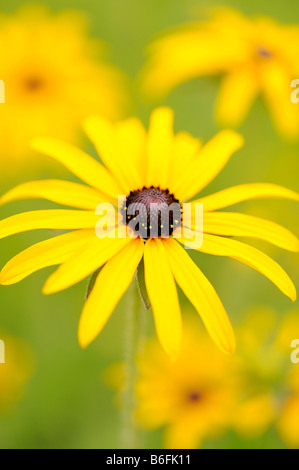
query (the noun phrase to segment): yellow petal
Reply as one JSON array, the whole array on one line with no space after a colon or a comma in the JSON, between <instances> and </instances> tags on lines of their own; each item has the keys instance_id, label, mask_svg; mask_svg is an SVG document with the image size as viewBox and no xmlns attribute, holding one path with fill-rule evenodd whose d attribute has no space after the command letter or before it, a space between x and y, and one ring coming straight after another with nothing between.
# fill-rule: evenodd
<instances>
[{"instance_id":1,"label":"yellow petal","mask_svg":"<svg viewBox=\"0 0 299 470\"><path fill-rule=\"evenodd\" d=\"M48 279L43 289L43 294L51 294L67 288L82 280L95 271L110 259L132 240L129 237L125 239L117 238L108 238L98 239L94 233L94 239L89 242L86 246L82 248L80 252L77 252L58 268Z\"/></svg>"},{"instance_id":2,"label":"yellow petal","mask_svg":"<svg viewBox=\"0 0 299 470\"><path fill-rule=\"evenodd\" d=\"M167 189L168 185L168 179L170 170L171 160L173 149L173 111L168 108L158 108L151 114L147 145L147 170L146 174L147 186L159 186L163 189Z\"/></svg>"},{"instance_id":3,"label":"yellow petal","mask_svg":"<svg viewBox=\"0 0 299 470\"><path fill-rule=\"evenodd\" d=\"M182 172L185 168L192 160L195 156L201 145L200 141L186 132L180 132L175 135L173 145L173 155L171 161L169 179L168 188L172 193L172 188L174 187L176 182L180 177Z\"/></svg>"},{"instance_id":4,"label":"yellow petal","mask_svg":"<svg viewBox=\"0 0 299 470\"><path fill-rule=\"evenodd\" d=\"M226 34L225 47L218 46L223 43L223 30L218 31L214 26L210 27L208 23L203 22L185 26L158 40L149 47L149 59L141 74L141 86L143 93L151 98L160 98L176 86L184 82L204 75L219 74L223 70L229 69L244 58L244 48L243 41L235 41L235 36L230 34Z\"/></svg>"},{"instance_id":5,"label":"yellow petal","mask_svg":"<svg viewBox=\"0 0 299 470\"><path fill-rule=\"evenodd\" d=\"M281 266L264 253L257 249L248 245L235 240L213 235L204 234L203 239L203 245L198 250L202 252L219 256L228 256L244 263L258 271L270 280L287 296L294 302L296 299L296 290L293 283L285 271L281 267ZM188 239L180 239L181 242L188 246Z\"/></svg>"},{"instance_id":6,"label":"yellow petal","mask_svg":"<svg viewBox=\"0 0 299 470\"><path fill-rule=\"evenodd\" d=\"M144 166L146 151L146 130L138 118L131 118L124 121L119 122L115 124L116 137L120 150L125 162L129 162L131 170L135 173L137 170L137 173L134 178L135 184L140 184L136 187L143 187L145 184L145 170ZM131 185L133 186L133 181L131 181Z\"/></svg>"},{"instance_id":7,"label":"yellow petal","mask_svg":"<svg viewBox=\"0 0 299 470\"><path fill-rule=\"evenodd\" d=\"M144 255L145 269L145 278L146 286L150 301L152 306L158 337L162 346L171 359L174 360L178 357L181 342L182 328L182 323L179 303L177 291L174 280L167 257L166 251L163 242L159 239L151 239L146 242Z\"/></svg>"},{"instance_id":8,"label":"yellow petal","mask_svg":"<svg viewBox=\"0 0 299 470\"><path fill-rule=\"evenodd\" d=\"M235 350L235 337L229 320L226 312L214 288L192 260L187 253L173 238L165 240L165 245L171 269L176 280L185 294L196 309L201 317L211 337L220 349L227 354L233 354Z\"/></svg>"},{"instance_id":9,"label":"yellow petal","mask_svg":"<svg viewBox=\"0 0 299 470\"><path fill-rule=\"evenodd\" d=\"M225 130L220 132L207 143L198 153L195 159L185 168L173 189L176 196L179 200L184 200L189 199L195 195L212 181L224 167L234 152L238 150L243 144L243 139L241 135L229 130Z\"/></svg>"},{"instance_id":10,"label":"yellow petal","mask_svg":"<svg viewBox=\"0 0 299 470\"><path fill-rule=\"evenodd\" d=\"M52 180L44 180L40 181L27 182L19 185L9 191L0 198L0 204L23 199L43 198L63 205L90 210L94 210L100 202L106 201L100 193L90 187L75 183L66 181Z\"/></svg>"},{"instance_id":11,"label":"yellow petal","mask_svg":"<svg viewBox=\"0 0 299 470\"><path fill-rule=\"evenodd\" d=\"M299 111L297 106L290 100L290 84L293 77L285 65L277 60L273 60L267 61L263 61L260 67L260 73L262 84L264 98L269 108L272 118L277 129L280 133L288 138L298 138L299 118Z\"/></svg>"},{"instance_id":12,"label":"yellow petal","mask_svg":"<svg viewBox=\"0 0 299 470\"><path fill-rule=\"evenodd\" d=\"M240 124L246 116L251 106L259 93L259 86L253 70L252 71L247 67L245 68L238 68L229 73L222 78L216 107L216 119L221 125L232 126L236 126Z\"/></svg>"},{"instance_id":13,"label":"yellow petal","mask_svg":"<svg viewBox=\"0 0 299 470\"><path fill-rule=\"evenodd\" d=\"M241 403L237 405L235 412L232 416L233 427L238 433L249 439L257 438L265 432L273 422L277 413L277 405L271 394L261 393L257 395L247 398Z\"/></svg>"},{"instance_id":14,"label":"yellow petal","mask_svg":"<svg viewBox=\"0 0 299 470\"><path fill-rule=\"evenodd\" d=\"M190 426L190 422L181 422L181 420L176 420L178 421L168 424L164 432L163 440L165 449L198 449L202 444L203 439L208 433L208 429L201 430L196 429L196 426ZM208 424L201 426L207 428L210 426Z\"/></svg>"},{"instance_id":15,"label":"yellow petal","mask_svg":"<svg viewBox=\"0 0 299 470\"><path fill-rule=\"evenodd\" d=\"M121 189L109 172L98 162L86 153L72 145L56 139L40 137L32 140L31 145L34 149L51 157L61 163L83 181L92 186L101 192L110 197L113 201L117 201L119 194L122 194Z\"/></svg>"},{"instance_id":16,"label":"yellow petal","mask_svg":"<svg viewBox=\"0 0 299 470\"><path fill-rule=\"evenodd\" d=\"M228 188L208 196L204 197L192 202L193 203L202 203L203 205L204 211L213 211L233 205L243 201L261 198L284 198L299 201L299 194L294 191L288 189L278 185L263 183L253 183L251 184L244 184Z\"/></svg>"},{"instance_id":17,"label":"yellow petal","mask_svg":"<svg viewBox=\"0 0 299 470\"><path fill-rule=\"evenodd\" d=\"M103 117L95 115L87 118L84 122L84 128L91 141L93 142L100 157L106 166L113 174L117 180L118 180L123 192L118 194L128 194L131 189L138 189L141 185L141 179L136 167L130 155L124 155L117 139L117 134L115 130L115 126Z\"/></svg>"},{"instance_id":18,"label":"yellow petal","mask_svg":"<svg viewBox=\"0 0 299 470\"><path fill-rule=\"evenodd\" d=\"M106 323L115 307L122 296L129 286L133 278L144 251L144 242L138 238L133 240L116 255L108 261L98 275L95 285L91 293L86 302L80 319L78 336L80 345L84 347L91 343L100 332Z\"/></svg>"},{"instance_id":19,"label":"yellow petal","mask_svg":"<svg viewBox=\"0 0 299 470\"><path fill-rule=\"evenodd\" d=\"M203 226L203 230L205 233L228 236L240 236L251 237L264 240L284 249L296 252L299 251L299 240L290 231L279 225L271 221L244 214L224 212L212 212L208 213L204 213Z\"/></svg>"},{"instance_id":20,"label":"yellow petal","mask_svg":"<svg viewBox=\"0 0 299 470\"><path fill-rule=\"evenodd\" d=\"M81 230L73 232L67 233L36 244L23 251L10 260L3 268L0 275L0 284L9 285L20 281L36 271L48 266L53 266L64 262L74 254L75 252L80 250L94 238L95 234L94 230Z\"/></svg>"},{"instance_id":21,"label":"yellow petal","mask_svg":"<svg viewBox=\"0 0 299 470\"><path fill-rule=\"evenodd\" d=\"M95 228L96 224L99 220L100 216L91 211L81 211L57 209L59 210L40 210L27 212L15 215L0 221L0 239L7 237L14 234L31 230L42 229L66 229Z\"/></svg>"}]
</instances>

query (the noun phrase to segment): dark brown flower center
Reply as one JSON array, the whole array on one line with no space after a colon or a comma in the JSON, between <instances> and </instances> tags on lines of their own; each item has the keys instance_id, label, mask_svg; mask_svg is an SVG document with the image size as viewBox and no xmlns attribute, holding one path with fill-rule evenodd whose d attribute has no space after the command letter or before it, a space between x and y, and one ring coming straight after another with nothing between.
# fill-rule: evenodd
<instances>
[{"instance_id":1,"label":"dark brown flower center","mask_svg":"<svg viewBox=\"0 0 299 470\"><path fill-rule=\"evenodd\" d=\"M37 77L28 77L24 82L24 86L26 90L30 92L34 92L38 91L45 86L43 80Z\"/></svg>"},{"instance_id":2,"label":"dark brown flower center","mask_svg":"<svg viewBox=\"0 0 299 470\"><path fill-rule=\"evenodd\" d=\"M189 393L188 397L188 401L192 403L196 403L202 400L202 396L201 392L197 391L193 391Z\"/></svg>"},{"instance_id":3,"label":"dark brown flower center","mask_svg":"<svg viewBox=\"0 0 299 470\"><path fill-rule=\"evenodd\" d=\"M161 237L166 238L171 235L176 227L180 226L181 222L181 207L178 200L167 189L163 190L157 187L144 187L140 190L135 191L131 191L123 208L126 224L130 226L134 233L144 239Z\"/></svg>"},{"instance_id":4,"label":"dark brown flower center","mask_svg":"<svg viewBox=\"0 0 299 470\"><path fill-rule=\"evenodd\" d=\"M256 50L257 55L262 58L265 59L269 59L273 57L273 54L267 47L263 46L258 46Z\"/></svg>"}]
</instances>

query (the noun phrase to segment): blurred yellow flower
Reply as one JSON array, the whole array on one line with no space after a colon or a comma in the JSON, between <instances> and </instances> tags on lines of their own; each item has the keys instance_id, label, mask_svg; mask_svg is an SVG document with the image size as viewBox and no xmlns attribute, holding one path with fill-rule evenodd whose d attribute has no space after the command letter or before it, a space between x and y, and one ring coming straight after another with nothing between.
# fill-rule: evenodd
<instances>
[{"instance_id":1,"label":"blurred yellow flower","mask_svg":"<svg viewBox=\"0 0 299 470\"><path fill-rule=\"evenodd\" d=\"M188 24L155 41L149 48L149 59L142 73L142 87L147 95L155 98L163 96L176 86L188 80L207 75L221 75L222 79L216 107L216 118L221 125L238 126L247 115L252 104L258 96L262 96L277 129L287 137L299 137L299 108L291 100L291 82L299 76L299 70L297 46L299 39L299 25L280 25L269 17L248 18L236 10L225 8L215 9L211 21Z\"/></svg>"},{"instance_id":2,"label":"blurred yellow flower","mask_svg":"<svg viewBox=\"0 0 299 470\"><path fill-rule=\"evenodd\" d=\"M218 437L230 427L232 415L238 395L238 387L233 372L234 361L217 351L196 323L187 321L184 328L182 348L177 361L172 363L155 340L147 344L144 353L138 360L139 372L136 387L136 396L137 406L136 417L139 423L148 429L156 429L160 427L165 427L164 438L164 448L195 448L202 445L205 439Z\"/></svg>"},{"instance_id":3,"label":"blurred yellow flower","mask_svg":"<svg viewBox=\"0 0 299 470\"><path fill-rule=\"evenodd\" d=\"M290 345L294 338L299 336L299 311L293 311L280 320L273 310L266 308L257 308L248 312L248 318L236 329L239 346L235 357L228 357L221 354L214 348L197 323L186 314L182 347L177 362L171 362L162 350L157 341L151 340L146 343L143 352L138 358L138 371L135 390L136 411L135 415L138 426L150 430L164 428L164 448L194 448L204 445L206 440L218 438L227 431L234 431L246 440L257 439L274 424L282 440L290 447L299 447L298 421L299 417L299 363L293 364L290 357L291 351ZM105 375L106 382L117 391L124 390L124 366L116 363L108 369Z\"/></svg>"},{"instance_id":4,"label":"blurred yellow flower","mask_svg":"<svg viewBox=\"0 0 299 470\"><path fill-rule=\"evenodd\" d=\"M292 366L292 369L287 378L286 387L286 394L284 398L281 411L277 421L277 428L280 435L284 442L290 447L299 448L299 431L298 427L299 417L299 370L299 364ZM299 329L297 329L297 340L299 336ZM298 312L296 316L299 316Z\"/></svg>"},{"instance_id":5,"label":"blurred yellow flower","mask_svg":"<svg viewBox=\"0 0 299 470\"><path fill-rule=\"evenodd\" d=\"M139 120L133 118L114 125L99 115L85 119L84 127L107 168L76 147L52 138L35 138L32 144L34 148L56 159L89 185L54 180L25 183L11 190L0 199L0 203L27 198L43 198L65 205L85 210L41 210L17 214L0 222L0 238L35 229L56 229L75 230L31 246L8 262L1 272L0 283L7 285L15 283L45 266L62 265L49 278L43 290L47 294L60 291L80 281L103 266L84 307L79 326L79 341L84 348L100 333L118 302L130 284L140 263L144 259L145 285L153 311L158 337L166 352L174 359L179 354L182 330L181 314L175 280L200 315L210 335L221 350L230 354L235 351L235 338L228 316L214 288L181 245L204 253L237 259L255 269L272 281L282 292L294 301L296 297L296 289L286 272L274 261L264 253L231 237L251 237L264 240L290 251L298 251L299 245L298 239L286 229L272 222L243 214L216 211L242 201L257 198L279 197L299 200L298 193L272 184L247 184L233 187L193 201L189 207L195 208L190 217L181 214L182 203L195 197L223 168L233 153L243 145L243 138L231 130L222 131L201 148L198 140L186 133L173 134L173 112L168 108L159 108L152 113L148 134ZM167 221L168 227L159 224L157 233L151 234L151 203L162 204L168 209L173 203L179 206L177 219ZM101 218L96 209L99 203L111 203L112 213L104 220L108 228L101 239L96 234ZM130 217L126 211L141 203L146 210L142 211L139 232L130 227ZM203 226L192 232L197 203L203 204ZM190 240L203 229L203 243L197 249ZM120 195L125 195L119 213L115 208Z\"/></svg>"},{"instance_id":6,"label":"blurred yellow flower","mask_svg":"<svg viewBox=\"0 0 299 470\"><path fill-rule=\"evenodd\" d=\"M20 399L24 391L25 386L32 374L33 368L33 357L32 352L28 345L23 341L17 338L1 333L0 336L1 340L5 346L5 362L1 364L2 356L0 359L0 412L2 412L9 408L13 403Z\"/></svg>"},{"instance_id":7,"label":"blurred yellow flower","mask_svg":"<svg viewBox=\"0 0 299 470\"><path fill-rule=\"evenodd\" d=\"M299 448L299 428L298 426L299 418L299 336L299 311L297 310L289 313L283 320L276 343L278 348L284 353L286 357L289 357L291 348L291 360L293 351L296 357L296 362L289 361L286 375L284 391L285 391L281 404L280 413L277 422L277 428L280 435L284 442L290 447ZM296 342L296 351L294 351L294 340L298 340Z\"/></svg>"},{"instance_id":8,"label":"blurred yellow flower","mask_svg":"<svg viewBox=\"0 0 299 470\"><path fill-rule=\"evenodd\" d=\"M246 437L253 437L260 436L271 424L275 423L278 433L288 447L299 447L299 433L298 429L299 411L299 363L294 364L291 359L292 350L291 345L295 338L299 340L299 311L296 310L288 313L280 320L273 310L264 308L249 311L248 319L237 332L237 336L240 347L239 354L242 359L240 371L240 385L243 390L243 398L233 415L233 425L235 429ZM253 409L257 411L258 420L252 414Z\"/></svg>"},{"instance_id":9,"label":"blurred yellow flower","mask_svg":"<svg viewBox=\"0 0 299 470\"><path fill-rule=\"evenodd\" d=\"M124 91L123 75L114 67L105 62L106 46L100 41L88 38L87 33L87 24L85 16L79 12L70 12L51 14L44 7L23 7L12 15L0 15L0 79L5 83L5 104L0 106L0 164L4 167L12 163L7 157L14 156L24 160L29 151L28 140L37 135L47 135L77 141L82 118L96 111L110 118L119 118L123 113L127 98ZM15 167L11 164L12 172Z\"/></svg>"}]
</instances>

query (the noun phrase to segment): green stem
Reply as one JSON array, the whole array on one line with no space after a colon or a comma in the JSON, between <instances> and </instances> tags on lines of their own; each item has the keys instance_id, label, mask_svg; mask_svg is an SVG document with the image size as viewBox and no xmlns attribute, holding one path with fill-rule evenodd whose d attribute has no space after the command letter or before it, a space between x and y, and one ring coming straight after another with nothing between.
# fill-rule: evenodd
<instances>
[{"instance_id":1,"label":"green stem","mask_svg":"<svg viewBox=\"0 0 299 470\"><path fill-rule=\"evenodd\" d=\"M141 352L143 348L145 324L145 310L140 298L136 282L134 279L127 293L126 325L125 326L125 345L124 349L125 359L125 378L122 396L123 413L122 416L122 434L121 436L122 448L127 449L135 449L140 447L140 431L137 430L135 419L135 413L137 404L136 395L136 383L138 371L137 368L137 357Z\"/></svg>"}]
</instances>

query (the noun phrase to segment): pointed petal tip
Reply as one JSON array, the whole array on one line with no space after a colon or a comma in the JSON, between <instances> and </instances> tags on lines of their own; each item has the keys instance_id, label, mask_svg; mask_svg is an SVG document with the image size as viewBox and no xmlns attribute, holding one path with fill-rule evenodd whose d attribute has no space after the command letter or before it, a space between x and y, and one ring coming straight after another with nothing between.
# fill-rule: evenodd
<instances>
[{"instance_id":1,"label":"pointed petal tip","mask_svg":"<svg viewBox=\"0 0 299 470\"><path fill-rule=\"evenodd\" d=\"M289 191L289 197L297 202L299 202L299 193L294 190L286 188L282 186L280 187L283 189L287 189L285 190Z\"/></svg>"},{"instance_id":2,"label":"pointed petal tip","mask_svg":"<svg viewBox=\"0 0 299 470\"><path fill-rule=\"evenodd\" d=\"M281 290L283 294L287 296L292 302L295 302L297 299L297 292L295 286L289 277L289 286L283 290Z\"/></svg>"},{"instance_id":3,"label":"pointed petal tip","mask_svg":"<svg viewBox=\"0 0 299 470\"><path fill-rule=\"evenodd\" d=\"M175 363L178 359L180 350L176 351L166 351L165 349L165 351L169 358L172 363Z\"/></svg>"},{"instance_id":4,"label":"pointed petal tip","mask_svg":"<svg viewBox=\"0 0 299 470\"><path fill-rule=\"evenodd\" d=\"M159 338L159 336L158 336L160 344L162 348L167 355L171 362L174 363L177 361L180 355L182 347L182 335L183 331L181 329L181 333L180 337L176 343L177 344L174 343L170 344L169 342L165 342L165 339Z\"/></svg>"},{"instance_id":5,"label":"pointed petal tip","mask_svg":"<svg viewBox=\"0 0 299 470\"><path fill-rule=\"evenodd\" d=\"M160 106L156 108L153 112L156 112L154 111L161 113L167 113L173 116L174 114L174 110L169 106Z\"/></svg>"},{"instance_id":6,"label":"pointed petal tip","mask_svg":"<svg viewBox=\"0 0 299 470\"><path fill-rule=\"evenodd\" d=\"M172 363L176 362L178 359L180 355L182 346L182 330L181 332L181 336L177 344L162 344L160 340L160 343L161 345L167 355Z\"/></svg>"},{"instance_id":7,"label":"pointed petal tip","mask_svg":"<svg viewBox=\"0 0 299 470\"><path fill-rule=\"evenodd\" d=\"M291 232L290 231L290 236L288 242L288 246L285 248L289 250L287 251L295 252L299 252L299 239Z\"/></svg>"},{"instance_id":8,"label":"pointed petal tip","mask_svg":"<svg viewBox=\"0 0 299 470\"><path fill-rule=\"evenodd\" d=\"M161 119L161 117L164 121L165 119L173 124L174 116L174 111L171 107L167 106L159 106L153 110L151 114L151 118L155 120L156 118Z\"/></svg>"},{"instance_id":9,"label":"pointed petal tip","mask_svg":"<svg viewBox=\"0 0 299 470\"><path fill-rule=\"evenodd\" d=\"M243 136L238 132L234 130L230 129L226 129L222 131L219 131L229 136L230 136L230 138L235 140L235 142L236 150L244 146L245 142L245 140Z\"/></svg>"},{"instance_id":10,"label":"pointed petal tip","mask_svg":"<svg viewBox=\"0 0 299 470\"><path fill-rule=\"evenodd\" d=\"M295 302L297 299L297 293L295 288L294 291L292 295L291 297L290 295L290 299L293 301L291 302Z\"/></svg>"},{"instance_id":11,"label":"pointed petal tip","mask_svg":"<svg viewBox=\"0 0 299 470\"><path fill-rule=\"evenodd\" d=\"M81 327L79 323L78 334L78 341L79 345L82 349L86 349L90 344L93 340L93 337L92 339L88 338L86 334L83 332Z\"/></svg>"},{"instance_id":12,"label":"pointed petal tip","mask_svg":"<svg viewBox=\"0 0 299 470\"><path fill-rule=\"evenodd\" d=\"M81 349L87 349L87 348L89 344L89 343L86 342L81 339L78 339L78 342Z\"/></svg>"},{"instance_id":13,"label":"pointed petal tip","mask_svg":"<svg viewBox=\"0 0 299 470\"><path fill-rule=\"evenodd\" d=\"M7 271L6 266L4 266L0 273L0 285L4 285L6 286L11 285L17 282L14 277L11 277Z\"/></svg>"},{"instance_id":14,"label":"pointed petal tip","mask_svg":"<svg viewBox=\"0 0 299 470\"><path fill-rule=\"evenodd\" d=\"M231 326L227 332L226 330L226 334L223 335L222 340L218 340L216 343L218 347L223 353L227 355L232 356L235 354L236 350L236 340L234 332Z\"/></svg>"},{"instance_id":15,"label":"pointed petal tip","mask_svg":"<svg viewBox=\"0 0 299 470\"><path fill-rule=\"evenodd\" d=\"M13 188L9 190L3 194L0 198L0 206L1 206L11 201L12 200L14 199L11 197L11 193L13 192L15 188Z\"/></svg>"},{"instance_id":16,"label":"pointed petal tip","mask_svg":"<svg viewBox=\"0 0 299 470\"><path fill-rule=\"evenodd\" d=\"M297 299L297 293L296 288L293 282L289 276L287 275L288 284L287 284L283 290L281 288L282 293L283 293L293 302L295 302Z\"/></svg>"},{"instance_id":17,"label":"pointed petal tip","mask_svg":"<svg viewBox=\"0 0 299 470\"><path fill-rule=\"evenodd\" d=\"M236 345L235 340L234 342L228 345L227 346L227 347L222 349L224 353L230 356L233 356L235 354L236 350Z\"/></svg>"},{"instance_id":18,"label":"pointed petal tip","mask_svg":"<svg viewBox=\"0 0 299 470\"><path fill-rule=\"evenodd\" d=\"M2 272L1 270L0 275L0 285L6 285L7 279L5 279L5 276Z\"/></svg>"},{"instance_id":19,"label":"pointed petal tip","mask_svg":"<svg viewBox=\"0 0 299 470\"><path fill-rule=\"evenodd\" d=\"M50 295L58 292L59 291L55 289L55 286L52 286L50 281L48 280L51 278L47 278L49 279L47 280L42 288L42 294L46 295Z\"/></svg>"}]
</instances>

